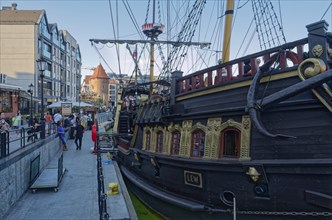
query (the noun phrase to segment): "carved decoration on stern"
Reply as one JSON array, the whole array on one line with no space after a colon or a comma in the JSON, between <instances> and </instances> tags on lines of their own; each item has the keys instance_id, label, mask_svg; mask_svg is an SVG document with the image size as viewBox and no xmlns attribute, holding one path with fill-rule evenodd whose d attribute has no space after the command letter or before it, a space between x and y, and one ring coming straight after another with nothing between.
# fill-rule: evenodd
<instances>
[{"instance_id":1,"label":"carved decoration on stern","mask_svg":"<svg viewBox=\"0 0 332 220\"><path fill-rule=\"evenodd\" d=\"M181 136L181 145L179 155L185 157L190 157L191 139L191 138L192 120L185 120L187 121L183 121L182 125Z\"/></svg>"},{"instance_id":2,"label":"carved decoration on stern","mask_svg":"<svg viewBox=\"0 0 332 220\"><path fill-rule=\"evenodd\" d=\"M312 54L316 57L320 57L321 56L323 52L323 48L322 45L318 44L314 46L312 50Z\"/></svg>"},{"instance_id":3,"label":"carved decoration on stern","mask_svg":"<svg viewBox=\"0 0 332 220\"><path fill-rule=\"evenodd\" d=\"M219 133L218 131L220 130L222 119L220 118L210 118L208 119L207 128L206 138L205 149L205 157L209 157L209 159L218 159L219 138Z\"/></svg>"},{"instance_id":4,"label":"carved decoration on stern","mask_svg":"<svg viewBox=\"0 0 332 220\"><path fill-rule=\"evenodd\" d=\"M300 64L298 68L298 72L299 78L303 81L304 81L319 74L323 73L328 70L327 69L326 65L322 59L310 58L305 60ZM322 86L323 89L316 88L311 90L313 93L324 106L331 112L332 112L332 104L331 100L332 94L332 90L330 86L326 83L323 83Z\"/></svg>"},{"instance_id":5,"label":"carved decoration on stern","mask_svg":"<svg viewBox=\"0 0 332 220\"><path fill-rule=\"evenodd\" d=\"M250 116L248 115L244 115L242 118L241 138L240 159L241 160L250 160L250 141L251 127L251 123Z\"/></svg>"}]
</instances>

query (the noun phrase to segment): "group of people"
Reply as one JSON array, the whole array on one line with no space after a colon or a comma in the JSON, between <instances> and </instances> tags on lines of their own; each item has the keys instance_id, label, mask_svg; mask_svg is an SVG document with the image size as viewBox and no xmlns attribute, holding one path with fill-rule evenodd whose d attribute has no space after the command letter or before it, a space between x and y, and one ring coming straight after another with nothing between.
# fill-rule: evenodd
<instances>
[{"instance_id":1,"label":"group of people","mask_svg":"<svg viewBox=\"0 0 332 220\"><path fill-rule=\"evenodd\" d=\"M87 120L79 114L73 114L65 118L62 116L60 110L53 115L53 116L48 112L44 114L45 122L45 134L50 135L52 130L56 127L57 135L56 135L60 140L63 145L63 150L67 152L68 148L65 137L65 127L70 127L68 126L74 127L74 136L75 140L74 141L76 145L76 150L81 150L82 146L82 140L85 129L87 122ZM9 131L10 128L16 130L17 134L19 134L21 126L22 117L20 112L18 111L16 115L11 118L11 127L5 119L4 113L0 113L0 131ZM38 139L37 133L40 132L41 127L41 123L39 122L38 118L30 118L29 121L30 129L27 130L28 136L28 142L34 139Z\"/></svg>"},{"instance_id":2,"label":"group of people","mask_svg":"<svg viewBox=\"0 0 332 220\"><path fill-rule=\"evenodd\" d=\"M9 123L5 120L5 116L3 112L0 113L1 120L0 123L0 130L3 131L7 131L11 128L17 130L17 135L19 132L19 130L17 129L21 128L21 123L22 117L20 111L18 111L16 115L13 117L12 118L12 123L11 121L12 126L10 127Z\"/></svg>"},{"instance_id":3,"label":"group of people","mask_svg":"<svg viewBox=\"0 0 332 220\"><path fill-rule=\"evenodd\" d=\"M81 120L81 116L80 114L76 115L71 115L66 118L65 120L59 112L54 115L54 121L57 125L57 135L59 138L64 147L63 148L64 152L68 150L68 147L65 138L65 127L71 126L75 127L74 128L74 133L76 148L76 150L81 150L82 146L82 140L85 129L85 128L82 124ZM65 122L66 126L64 126L63 120L64 122Z\"/></svg>"}]
</instances>

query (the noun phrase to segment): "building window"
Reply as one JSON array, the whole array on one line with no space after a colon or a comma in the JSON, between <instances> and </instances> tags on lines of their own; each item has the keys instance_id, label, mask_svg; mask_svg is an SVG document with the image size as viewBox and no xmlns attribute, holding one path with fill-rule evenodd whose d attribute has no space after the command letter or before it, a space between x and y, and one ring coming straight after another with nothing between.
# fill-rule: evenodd
<instances>
[{"instance_id":1,"label":"building window","mask_svg":"<svg viewBox=\"0 0 332 220\"><path fill-rule=\"evenodd\" d=\"M204 155L204 149L205 137L205 133L201 130L199 129L194 132L193 131L192 138L192 147L191 156L193 157L197 157L202 158Z\"/></svg>"},{"instance_id":2,"label":"building window","mask_svg":"<svg viewBox=\"0 0 332 220\"><path fill-rule=\"evenodd\" d=\"M12 112L12 99L13 95L11 95L11 93L7 91L6 92L2 92L1 95L1 111L4 112Z\"/></svg>"},{"instance_id":3,"label":"building window","mask_svg":"<svg viewBox=\"0 0 332 220\"><path fill-rule=\"evenodd\" d=\"M157 153L162 153L163 151L163 133L162 131L158 131L157 134Z\"/></svg>"},{"instance_id":4,"label":"building window","mask_svg":"<svg viewBox=\"0 0 332 220\"><path fill-rule=\"evenodd\" d=\"M232 127L224 129L221 133L221 136L220 157L239 157L240 145L240 136L241 138L240 131L237 129Z\"/></svg>"},{"instance_id":5,"label":"building window","mask_svg":"<svg viewBox=\"0 0 332 220\"><path fill-rule=\"evenodd\" d=\"M174 155L179 155L180 143L180 132L178 131L176 131L172 133L171 146L171 154Z\"/></svg>"},{"instance_id":6,"label":"building window","mask_svg":"<svg viewBox=\"0 0 332 220\"><path fill-rule=\"evenodd\" d=\"M39 30L42 35L48 39L51 40L51 35L48 31L48 29L46 21L44 16L43 16L41 21L40 24Z\"/></svg>"},{"instance_id":7,"label":"building window","mask_svg":"<svg viewBox=\"0 0 332 220\"><path fill-rule=\"evenodd\" d=\"M148 131L146 133L146 150L150 151L149 150L151 149L150 145L151 137L151 133L152 132Z\"/></svg>"}]
</instances>

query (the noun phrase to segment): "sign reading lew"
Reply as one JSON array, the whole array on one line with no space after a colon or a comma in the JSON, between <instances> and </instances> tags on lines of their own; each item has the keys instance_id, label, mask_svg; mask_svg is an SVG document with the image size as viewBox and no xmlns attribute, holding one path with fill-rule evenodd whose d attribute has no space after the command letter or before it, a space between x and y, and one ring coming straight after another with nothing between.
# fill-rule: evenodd
<instances>
[{"instance_id":1,"label":"sign reading lew","mask_svg":"<svg viewBox=\"0 0 332 220\"><path fill-rule=\"evenodd\" d=\"M194 186L197 187L202 188L202 174L200 173L188 171L185 170L184 172L184 176L185 184L188 185Z\"/></svg>"}]
</instances>

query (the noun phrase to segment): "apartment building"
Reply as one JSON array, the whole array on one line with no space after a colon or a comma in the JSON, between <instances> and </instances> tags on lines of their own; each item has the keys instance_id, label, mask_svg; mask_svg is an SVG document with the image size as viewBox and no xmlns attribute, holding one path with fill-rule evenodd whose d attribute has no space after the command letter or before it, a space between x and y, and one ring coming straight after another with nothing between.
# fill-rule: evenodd
<instances>
[{"instance_id":1,"label":"apartment building","mask_svg":"<svg viewBox=\"0 0 332 220\"><path fill-rule=\"evenodd\" d=\"M49 23L45 10L18 10L17 4L13 3L12 6L4 7L0 11L0 72L7 75L7 82L18 86L27 91L31 82L34 86L32 95L40 100L41 96L41 92L44 94L44 106L61 100L72 101L78 101L81 88L81 54L79 46L74 37L66 30L59 30L57 23ZM48 63L44 72L43 91L41 90L41 83L40 72L38 69L36 60L43 59Z\"/></svg>"}]
</instances>

